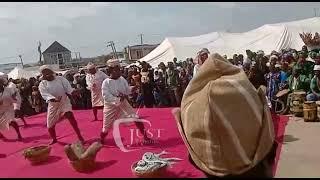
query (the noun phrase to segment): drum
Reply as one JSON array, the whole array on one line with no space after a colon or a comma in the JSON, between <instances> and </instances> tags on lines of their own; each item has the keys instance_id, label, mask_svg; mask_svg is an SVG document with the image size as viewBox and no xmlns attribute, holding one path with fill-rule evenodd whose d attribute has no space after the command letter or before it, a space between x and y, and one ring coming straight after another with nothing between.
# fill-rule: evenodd
<instances>
[{"instance_id":1,"label":"drum","mask_svg":"<svg viewBox=\"0 0 320 180\"><path fill-rule=\"evenodd\" d=\"M316 101L317 109L317 121L320 121L320 101Z\"/></svg>"},{"instance_id":2,"label":"drum","mask_svg":"<svg viewBox=\"0 0 320 180\"><path fill-rule=\"evenodd\" d=\"M291 105L290 106L290 110L295 116L302 117L303 115L303 105L305 100L306 94L306 92L300 91L295 91L297 92L293 92L292 97Z\"/></svg>"},{"instance_id":3,"label":"drum","mask_svg":"<svg viewBox=\"0 0 320 180\"><path fill-rule=\"evenodd\" d=\"M279 98L283 96L288 94L289 93L289 89L285 89L280 91L276 94L277 99L278 98Z\"/></svg>"},{"instance_id":4,"label":"drum","mask_svg":"<svg viewBox=\"0 0 320 180\"><path fill-rule=\"evenodd\" d=\"M307 101L303 104L304 120L306 122L312 122L317 121L317 106L316 102L312 101Z\"/></svg>"}]
</instances>

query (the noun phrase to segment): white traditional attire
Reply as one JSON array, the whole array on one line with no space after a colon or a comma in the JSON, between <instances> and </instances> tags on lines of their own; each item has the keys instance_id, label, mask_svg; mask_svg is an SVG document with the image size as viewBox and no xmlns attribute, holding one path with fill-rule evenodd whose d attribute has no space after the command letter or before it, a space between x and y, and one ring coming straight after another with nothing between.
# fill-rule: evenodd
<instances>
[{"instance_id":1,"label":"white traditional attire","mask_svg":"<svg viewBox=\"0 0 320 180\"><path fill-rule=\"evenodd\" d=\"M12 82L11 81L8 85L9 88L13 88L11 89L15 91L13 92L16 92L16 98L17 100L14 104L13 102L14 110L20 110L21 108L21 102L22 102L19 90L16 85L17 84L15 84Z\"/></svg>"},{"instance_id":2,"label":"white traditional attire","mask_svg":"<svg viewBox=\"0 0 320 180\"><path fill-rule=\"evenodd\" d=\"M137 118L138 118L134 110L131 106L126 99L122 101L120 101L120 95L130 95L131 93L131 89L126 79L121 76L121 77L115 80L115 79L108 78L103 81L102 88L102 93L104 100L104 107L103 114L104 112L103 125L102 132L106 132L111 126L114 121L120 118L130 117ZM108 62L108 66L115 66L120 65L119 61L117 60L109 60Z\"/></svg>"},{"instance_id":3,"label":"white traditional attire","mask_svg":"<svg viewBox=\"0 0 320 180\"><path fill-rule=\"evenodd\" d=\"M97 70L98 71L94 74L89 74L89 72L86 76L86 82L88 86L87 88L91 91L91 95L92 107L98 107L103 106L103 101L102 92L101 90L103 81L108 77L104 72Z\"/></svg>"},{"instance_id":4,"label":"white traditional attire","mask_svg":"<svg viewBox=\"0 0 320 180\"><path fill-rule=\"evenodd\" d=\"M15 120L14 108L13 103L17 102L12 97L15 93L15 92L12 88L8 87L5 87L3 92L1 93L0 94L0 130L4 130L9 129L9 123Z\"/></svg>"},{"instance_id":5,"label":"white traditional attire","mask_svg":"<svg viewBox=\"0 0 320 180\"><path fill-rule=\"evenodd\" d=\"M71 112L72 110L72 106L70 101L67 95L72 93L74 89L71 86L67 79L61 76L56 76L54 80L52 81L42 80L39 85L39 89L40 93L44 100L48 103L47 122L47 127L50 128L60 121L66 112ZM50 102L51 99L59 99L61 98L60 102Z\"/></svg>"}]
</instances>

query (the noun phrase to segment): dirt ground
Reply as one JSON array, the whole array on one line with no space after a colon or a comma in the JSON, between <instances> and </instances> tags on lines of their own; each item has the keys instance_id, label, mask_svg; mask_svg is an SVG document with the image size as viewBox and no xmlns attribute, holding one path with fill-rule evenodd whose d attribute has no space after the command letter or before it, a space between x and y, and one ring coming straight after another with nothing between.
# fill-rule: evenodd
<instances>
[{"instance_id":1,"label":"dirt ground","mask_svg":"<svg viewBox=\"0 0 320 180\"><path fill-rule=\"evenodd\" d=\"M320 122L304 122L303 118L299 118L290 116L290 119L286 128L284 139L284 143L282 147L280 158L277 171L275 177L282 178L307 177L311 178L320 177Z\"/></svg>"}]
</instances>

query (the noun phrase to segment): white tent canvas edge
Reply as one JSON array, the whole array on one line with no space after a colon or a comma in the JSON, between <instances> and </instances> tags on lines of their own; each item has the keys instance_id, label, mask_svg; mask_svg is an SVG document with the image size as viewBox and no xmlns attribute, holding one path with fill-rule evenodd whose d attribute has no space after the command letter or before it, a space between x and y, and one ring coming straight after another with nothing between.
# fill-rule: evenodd
<instances>
[{"instance_id":1,"label":"white tent canvas edge","mask_svg":"<svg viewBox=\"0 0 320 180\"><path fill-rule=\"evenodd\" d=\"M247 32L239 33L218 32L214 32L198 36L188 37L168 37L155 49L147 55L139 60L148 62L151 66L156 67L160 62L164 62L165 64L170 61L175 57L179 60L184 60L191 57L195 58L197 52L203 48L208 48L213 53L217 53L231 57L235 54L245 54L245 50L249 49L255 51L262 50L269 54L273 50L279 51L280 49L291 48L300 49L304 44L298 33L306 32L310 32L314 33L320 30L320 17L311 18L295 21L272 24L267 24Z\"/></svg>"},{"instance_id":2,"label":"white tent canvas edge","mask_svg":"<svg viewBox=\"0 0 320 180\"><path fill-rule=\"evenodd\" d=\"M40 75L39 71L27 71L19 67L15 67L14 69L7 74L9 78L16 79L22 79L20 78L28 79L32 77L36 77L36 76Z\"/></svg>"}]
</instances>

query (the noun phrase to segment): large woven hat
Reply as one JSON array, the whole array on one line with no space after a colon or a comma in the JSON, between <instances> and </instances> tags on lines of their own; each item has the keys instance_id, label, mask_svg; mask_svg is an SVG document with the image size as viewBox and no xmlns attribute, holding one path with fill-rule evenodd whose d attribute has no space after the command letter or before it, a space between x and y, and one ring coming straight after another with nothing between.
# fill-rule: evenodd
<instances>
[{"instance_id":1,"label":"large woven hat","mask_svg":"<svg viewBox=\"0 0 320 180\"><path fill-rule=\"evenodd\" d=\"M200 68L197 75L190 82L184 94L181 105L181 114L180 118L176 118L179 131L195 164L202 170L209 174L217 176L235 175L244 173L254 167L263 160L270 151L274 142L274 132L271 115L265 94L262 89L256 90L247 77L243 70L233 65L217 54L212 54Z\"/></svg>"}]
</instances>

